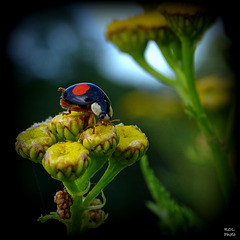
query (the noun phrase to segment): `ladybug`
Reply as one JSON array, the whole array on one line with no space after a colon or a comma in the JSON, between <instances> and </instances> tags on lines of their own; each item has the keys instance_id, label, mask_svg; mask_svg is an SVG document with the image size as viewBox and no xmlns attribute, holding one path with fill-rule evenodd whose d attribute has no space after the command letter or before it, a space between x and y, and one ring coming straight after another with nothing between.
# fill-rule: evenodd
<instances>
[{"instance_id":1,"label":"ladybug","mask_svg":"<svg viewBox=\"0 0 240 240\"><path fill-rule=\"evenodd\" d=\"M62 95L60 100L60 104L63 108L68 109L69 113L72 111L81 111L85 110L88 111L92 111L92 114L90 118L89 122L92 123L95 115L102 121L110 121L113 114L113 109L112 109L110 101L108 97L100 87L91 83L77 83L65 89L60 87L57 91L62 91Z\"/></svg>"}]
</instances>

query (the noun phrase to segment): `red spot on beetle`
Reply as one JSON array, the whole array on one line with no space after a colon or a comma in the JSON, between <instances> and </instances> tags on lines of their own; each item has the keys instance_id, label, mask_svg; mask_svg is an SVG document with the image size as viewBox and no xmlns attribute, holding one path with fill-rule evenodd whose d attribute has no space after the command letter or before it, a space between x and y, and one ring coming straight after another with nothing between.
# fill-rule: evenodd
<instances>
[{"instance_id":1,"label":"red spot on beetle","mask_svg":"<svg viewBox=\"0 0 240 240\"><path fill-rule=\"evenodd\" d=\"M72 91L73 94L76 95L82 95L86 93L90 88L90 86L86 84L80 84L76 86L75 86Z\"/></svg>"}]
</instances>

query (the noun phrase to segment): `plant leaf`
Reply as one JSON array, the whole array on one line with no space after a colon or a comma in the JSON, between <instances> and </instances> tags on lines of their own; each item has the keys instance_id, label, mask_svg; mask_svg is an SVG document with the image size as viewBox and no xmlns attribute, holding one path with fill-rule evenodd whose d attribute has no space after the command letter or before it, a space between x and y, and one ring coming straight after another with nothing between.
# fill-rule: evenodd
<instances>
[{"instance_id":1,"label":"plant leaf","mask_svg":"<svg viewBox=\"0 0 240 240\"><path fill-rule=\"evenodd\" d=\"M147 206L154 214L158 216L159 220L159 224L160 228L164 234L172 234L174 235L180 233L186 233L193 230L197 230L201 228L203 224L201 220L196 215L192 210L185 206L179 204L172 199L170 195L161 183L155 176L153 170L149 166L148 159L146 155L141 158L141 168L146 182L150 192L155 202L147 202Z\"/></svg>"}]
</instances>

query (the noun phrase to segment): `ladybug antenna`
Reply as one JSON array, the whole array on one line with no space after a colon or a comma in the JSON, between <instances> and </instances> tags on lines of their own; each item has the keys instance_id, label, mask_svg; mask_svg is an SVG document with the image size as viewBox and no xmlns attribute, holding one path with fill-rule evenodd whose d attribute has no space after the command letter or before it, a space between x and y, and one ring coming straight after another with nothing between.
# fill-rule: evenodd
<instances>
[{"instance_id":1,"label":"ladybug antenna","mask_svg":"<svg viewBox=\"0 0 240 240\"><path fill-rule=\"evenodd\" d=\"M109 123L116 122L120 122L120 119L114 119L108 122L111 122Z\"/></svg>"},{"instance_id":2,"label":"ladybug antenna","mask_svg":"<svg viewBox=\"0 0 240 240\"><path fill-rule=\"evenodd\" d=\"M63 91L61 92L65 91L65 88L60 87L59 86L58 91Z\"/></svg>"}]
</instances>

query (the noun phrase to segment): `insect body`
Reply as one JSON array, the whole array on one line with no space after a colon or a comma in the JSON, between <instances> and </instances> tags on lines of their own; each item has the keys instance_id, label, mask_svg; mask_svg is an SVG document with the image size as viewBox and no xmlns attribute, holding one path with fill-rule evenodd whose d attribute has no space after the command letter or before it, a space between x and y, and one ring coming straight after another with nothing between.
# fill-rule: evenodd
<instances>
[{"instance_id":1,"label":"insect body","mask_svg":"<svg viewBox=\"0 0 240 240\"><path fill-rule=\"evenodd\" d=\"M62 97L61 95L60 105L64 108L68 109L70 111L68 112L75 111L81 111L85 109L85 110L90 111L93 113L91 118L93 122L94 115L96 115L100 120L104 120L108 121L112 118L113 112L109 98L107 96L102 89L95 85L91 83L79 83L66 88L68 89L60 88L57 90L62 91Z\"/></svg>"}]
</instances>

